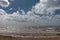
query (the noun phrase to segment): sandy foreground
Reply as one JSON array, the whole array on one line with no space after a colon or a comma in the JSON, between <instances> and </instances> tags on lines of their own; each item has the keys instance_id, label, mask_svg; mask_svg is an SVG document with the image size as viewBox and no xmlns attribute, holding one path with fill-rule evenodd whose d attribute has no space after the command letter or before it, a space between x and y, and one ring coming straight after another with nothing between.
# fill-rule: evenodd
<instances>
[{"instance_id":1,"label":"sandy foreground","mask_svg":"<svg viewBox=\"0 0 60 40\"><path fill-rule=\"evenodd\" d=\"M4 36L0 35L0 40L60 40L60 36L51 36L49 37L50 36L46 36L36 37L18 37L8 36Z\"/></svg>"}]
</instances>

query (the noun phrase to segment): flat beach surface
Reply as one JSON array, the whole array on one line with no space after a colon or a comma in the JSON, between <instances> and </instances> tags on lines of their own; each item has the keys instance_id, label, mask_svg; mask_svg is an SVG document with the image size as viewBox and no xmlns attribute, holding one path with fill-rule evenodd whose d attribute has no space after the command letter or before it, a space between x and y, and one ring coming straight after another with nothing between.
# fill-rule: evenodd
<instances>
[{"instance_id":1,"label":"flat beach surface","mask_svg":"<svg viewBox=\"0 0 60 40\"><path fill-rule=\"evenodd\" d=\"M53 37L36 37L38 38L30 37L18 37L6 36L1 36L0 34L0 40L60 40L60 37L59 36Z\"/></svg>"}]
</instances>

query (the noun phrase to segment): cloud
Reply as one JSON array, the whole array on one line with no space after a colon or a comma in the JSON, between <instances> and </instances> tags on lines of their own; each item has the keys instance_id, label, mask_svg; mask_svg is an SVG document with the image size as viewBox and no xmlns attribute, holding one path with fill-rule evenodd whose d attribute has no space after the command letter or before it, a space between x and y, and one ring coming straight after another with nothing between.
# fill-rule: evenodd
<instances>
[{"instance_id":1,"label":"cloud","mask_svg":"<svg viewBox=\"0 0 60 40\"><path fill-rule=\"evenodd\" d=\"M35 13L40 14L49 14L49 13L53 14L56 9L60 9L60 7L59 0L39 0L41 1L34 6L33 7L32 9ZM51 12L51 10L52 10L52 11Z\"/></svg>"},{"instance_id":2,"label":"cloud","mask_svg":"<svg viewBox=\"0 0 60 40\"><path fill-rule=\"evenodd\" d=\"M40 2L39 3L36 3L36 5L35 6L33 6L33 8L31 9L31 11L29 11L26 14L25 11L21 10L21 12L18 11L14 12L12 14L9 14L4 11L3 9L0 9L0 15L1 17L0 18L2 18L3 20L0 20L0 21L5 21L5 22L8 21L8 22L11 21L10 24L11 22L27 23L27 24L30 23L31 24L31 23L34 24L35 26L36 24L40 26L40 23L41 25L52 25L53 24L53 25L59 25L59 21L60 19L59 19L60 15L59 16L54 15L54 13L56 9L59 9L60 7L59 6L54 5L56 1L53 0L43 1L43 0L40 0ZM42 16L39 15L36 15L36 14L42 14ZM54 4L51 4L49 2L51 2L54 3ZM51 6L48 6L48 5L51 5ZM53 6L55 6L53 7ZM47 22L47 21L49 21ZM6 0L5 0L6 1ZM57 4L57 3L56 3ZM53 5L53 6L52 6Z\"/></svg>"},{"instance_id":3,"label":"cloud","mask_svg":"<svg viewBox=\"0 0 60 40\"><path fill-rule=\"evenodd\" d=\"M27 13L24 11L22 9L20 13L18 10L15 12L14 12L11 14L6 13L3 9L0 9L0 26L4 27L5 29L1 32L17 32L15 33L20 32L20 33L23 32L34 32L32 31L36 32L38 31L34 30L25 29L25 27L37 26L35 27L40 26L60 26L60 15L54 15L55 13L54 14L55 10L60 9L60 8L59 4L58 6L56 6L57 4L56 2L57 2L58 1L49 0L45 1L47 0L43 1L45 0L40 0L40 2L38 3L36 3L36 5L32 7L31 11L28 11ZM53 4L50 3L51 1ZM40 15L35 15L38 14ZM56 5L54 5L55 3ZM42 17L41 15L42 13Z\"/></svg>"},{"instance_id":4,"label":"cloud","mask_svg":"<svg viewBox=\"0 0 60 40\"><path fill-rule=\"evenodd\" d=\"M24 14L24 12L22 12L22 14L20 14L20 12L18 11L13 13L13 14L9 14L4 11L4 10L0 9L0 27L1 28L0 31L1 33L27 33L28 32L28 33L30 32L30 33L36 33L36 32L39 33L40 32L38 28L37 31L36 31L36 29L35 30L34 29L33 30L32 29L30 30L29 27L35 26L38 27L38 26L59 26L60 25L60 15L55 15L54 17L53 15L49 16L47 15L47 16L45 16L43 15L43 16L39 16L34 14L32 11L29 11L29 12L28 11L26 15ZM24 15L22 15L23 13ZM38 31L38 32L37 32Z\"/></svg>"},{"instance_id":5,"label":"cloud","mask_svg":"<svg viewBox=\"0 0 60 40\"><path fill-rule=\"evenodd\" d=\"M29 23L30 24L31 23L31 24L35 24L33 26L35 25L38 26L39 23L39 26L48 25L48 26L51 26L52 25L54 26L54 25L60 25L59 19L60 20L60 15L43 15L43 16L39 16L34 14L32 11L28 11L27 14L25 15L25 12L22 11L22 14L18 11L13 13L13 14L8 14L8 13L6 13L4 10L0 9L0 20L2 22L4 21L4 22L8 22L9 25L11 23L11 24L13 24L12 22L14 22L14 25L15 23L19 23L20 24L22 23L23 24L23 23L27 23L27 24ZM11 22L9 23L9 21ZM23 14L24 14L24 15ZM6 23L5 24L6 24ZM37 25L36 24L37 24ZM29 25L28 25L29 26Z\"/></svg>"},{"instance_id":6,"label":"cloud","mask_svg":"<svg viewBox=\"0 0 60 40\"><path fill-rule=\"evenodd\" d=\"M10 3L9 2L8 0L0 0L0 6L3 7L8 7Z\"/></svg>"}]
</instances>

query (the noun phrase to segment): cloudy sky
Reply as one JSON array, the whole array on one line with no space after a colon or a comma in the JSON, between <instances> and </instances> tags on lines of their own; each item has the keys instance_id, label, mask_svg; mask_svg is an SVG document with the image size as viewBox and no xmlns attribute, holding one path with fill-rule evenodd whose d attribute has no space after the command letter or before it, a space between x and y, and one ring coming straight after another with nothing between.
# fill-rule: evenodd
<instances>
[{"instance_id":1,"label":"cloudy sky","mask_svg":"<svg viewBox=\"0 0 60 40\"><path fill-rule=\"evenodd\" d=\"M0 0L0 26L7 27L7 28L10 27L12 28L12 26L16 28L27 26L60 26L60 0Z\"/></svg>"}]
</instances>

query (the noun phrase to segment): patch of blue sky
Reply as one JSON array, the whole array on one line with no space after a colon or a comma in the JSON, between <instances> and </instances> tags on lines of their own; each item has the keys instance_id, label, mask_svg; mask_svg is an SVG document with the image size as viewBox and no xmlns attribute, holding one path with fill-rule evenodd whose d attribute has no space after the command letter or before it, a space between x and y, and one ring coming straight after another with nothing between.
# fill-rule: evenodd
<instances>
[{"instance_id":1,"label":"patch of blue sky","mask_svg":"<svg viewBox=\"0 0 60 40\"><path fill-rule=\"evenodd\" d=\"M16 0L12 1L10 0L10 4L9 7L4 8L0 7L0 8L4 9L7 13L12 13L18 10L22 9L23 10L26 12L30 10L31 10L32 6L33 6L38 2L40 1L38 0ZM9 9L12 8L12 10ZM19 9L19 8L20 8L20 9Z\"/></svg>"}]
</instances>

